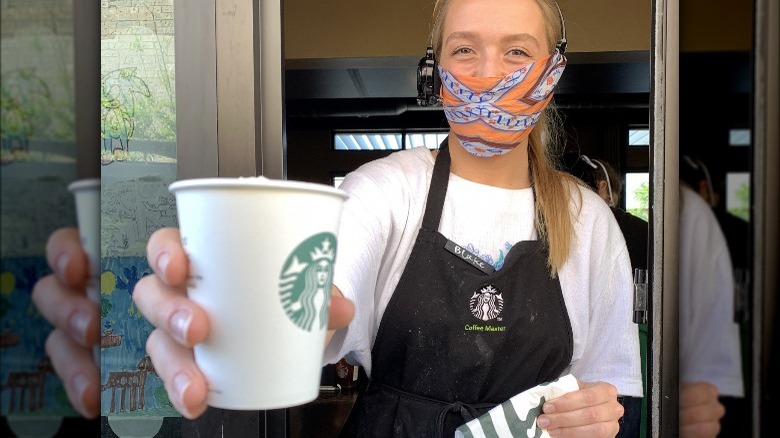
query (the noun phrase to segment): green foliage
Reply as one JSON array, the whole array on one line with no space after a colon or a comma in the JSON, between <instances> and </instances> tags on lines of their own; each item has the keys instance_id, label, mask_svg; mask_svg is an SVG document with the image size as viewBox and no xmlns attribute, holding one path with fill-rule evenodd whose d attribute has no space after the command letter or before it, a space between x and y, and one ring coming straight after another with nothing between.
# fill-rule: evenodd
<instances>
[{"instance_id":1,"label":"green foliage","mask_svg":"<svg viewBox=\"0 0 780 438\"><path fill-rule=\"evenodd\" d=\"M133 137L135 126L135 113L137 104L151 97L151 94L145 81L138 76L135 67L116 69L103 75L101 79L101 133L103 138L128 139Z\"/></svg>"},{"instance_id":2,"label":"green foliage","mask_svg":"<svg viewBox=\"0 0 780 438\"><path fill-rule=\"evenodd\" d=\"M0 111L1 115L0 136L4 139L25 139L40 138L48 134L49 128L52 123L52 95L46 82L37 75L34 69L18 69L3 73L0 85Z\"/></svg>"},{"instance_id":3,"label":"green foliage","mask_svg":"<svg viewBox=\"0 0 780 438\"><path fill-rule=\"evenodd\" d=\"M634 192L634 197L636 201L645 206L649 207L649 187L648 183L642 182L637 188Z\"/></svg>"},{"instance_id":4,"label":"green foliage","mask_svg":"<svg viewBox=\"0 0 780 438\"><path fill-rule=\"evenodd\" d=\"M641 218L646 221L650 220L649 219L649 196L650 192L648 183L642 182L633 193L634 199L636 202L644 207L628 209L626 210L633 215Z\"/></svg>"},{"instance_id":5,"label":"green foliage","mask_svg":"<svg viewBox=\"0 0 780 438\"><path fill-rule=\"evenodd\" d=\"M173 67L166 64L168 48L172 45L172 37L162 37L155 34L157 41L155 45L157 53L145 53L139 35L134 41L130 49L140 54L145 58L154 58L157 62L155 70L156 77L139 77L136 67L125 67L104 74L102 78L102 138L121 138L171 142L176 140L175 97Z\"/></svg>"},{"instance_id":6,"label":"green foliage","mask_svg":"<svg viewBox=\"0 0 780 438\"><path fill-rule=\"evenodd\" d=\"M151 98L138 101L135 108L135 125L136 129L134 138L139 139L161 141L175 141L176 137L175 103L168 98L157 99Z\"/></svg>"},{"instance_id":7,"label":"green foliage","mask_svg":"<svg viewBox=\"0 0 780 438\"><path fill-rule=\"evenodd\" d=\"M750 221L750 213L749 209L750 201L750 188L748 183L744 183L735 190L734 194L739 202L739 207L733 207L728 209L729 213L741 218L746 221Z\"/></svg>"}]
</instances>

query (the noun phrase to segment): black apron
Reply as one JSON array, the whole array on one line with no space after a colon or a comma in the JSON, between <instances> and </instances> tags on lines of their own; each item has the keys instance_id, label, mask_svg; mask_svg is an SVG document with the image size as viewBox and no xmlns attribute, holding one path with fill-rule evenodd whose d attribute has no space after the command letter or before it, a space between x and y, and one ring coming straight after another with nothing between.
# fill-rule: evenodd
<instances>
[{"instance_id":1,"label":"black apron","mask_svg":"<svg viewBox=\"0 0 780 438\"><path fill-rule=\"evenodd\" d=\"M445 141L436 159L422 226L404 271L383 316L372 351L372 379L358 399L352 413L356 436L452 437L457 427L517 394L538 384L558 378L570 364L573 350L572 329L558 280L550 278L546 246L540 241L520 241L509 250L503 268L492 273L492 268L443 236L438 230L449 178L450 156Z\"/></svg>"}]
</instances>

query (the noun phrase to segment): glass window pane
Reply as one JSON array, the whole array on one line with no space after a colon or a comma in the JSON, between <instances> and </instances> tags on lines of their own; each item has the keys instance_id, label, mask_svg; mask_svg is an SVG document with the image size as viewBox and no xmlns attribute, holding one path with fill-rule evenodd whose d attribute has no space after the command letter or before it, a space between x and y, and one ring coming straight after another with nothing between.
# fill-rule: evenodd
<instances>
[{"instance_id":1,"label":"glass window pane","mask_svg":"<svg viewBox=\"0 0 780 438\"><path fill-rule=\"evenodd\" d=\"M649 173L626 173L626 211L647 221L649 220Z\"/></svg>"},{"instance_id":2,"label":"glass window pane","mask_svg":"<svg viewBox=\"0 0 780 438\"><path fill-rule=\"evenodd\" d=\"M749 146L751 142L751 133L749 129L729 129L729 146Z\"/></svg>"},{"instance_id":3,"label":"glass window pane","mask_svg":"<svg viewBox=\"0 0 780 438\"><path fill-rule=\"evenodd\" d=\"M750 221L750 174L747 172L734 172L726 174L726 207L728 212L747 221Z\"/></svg>"},{"instance_id":4,"label":"glass window pane","mask_svg":"<svg viewBox=\"0 0 780 438\"><path fill-rule=\"evenodd\" d=\"M132 301L131 295L137 282L152 271L147 262L145 248L149 236L160 227L177 226L175 200L166 187L176 179L176 146L173 0L101 0L101 156L102 172L101 217L102 269L100 281L101 297L101 383L105 389L101 392L101 415L107 417L109 426L117 436L127 436L143 429L153 436L152 430L161 428L163 418L180 416L173 408L161 380L152 370L145 351L145 342L153 328L140 313ZM130 390L124 391L122 378L143 373L144 386L138 386L135 398Z\"/></svg>"},{"instance_id":5,"label":"glass window pane","mask_svg":"<svg viewBox=\"0 0 780 438\"><path fill-rule=\"evenodd\" d=\"M31 1L3 0L0 5L0 166L0 310L0 381L2 385L0 411L4 430L31 430L24 425L34 424L37 436L54 436L61 427L63 417L79 417L68 401L63 383L54 373L45 350L45 342L53 327L41 315L30 296L36 281L51 272L45 257L45 246L50 234L61 227L76 227L74 197L66 188L77 178L74 75L74 19L72 2L49 0Z\"/></svg>"},{"instance_id":6,"label":"glass window pane","mask_svg":"<svg viewBox=\"0 0 780 438\"><path fill-rule=\"evenodd\" d=\"M337 150L400 150L402 146L402 138L400 133L336 133L334 136L334 148Z\"/></svg>"},{"instance_id":7,"label":"glass window pane","mask_svg":"<svg viewBox=\"0 0 780 438\"><path fill-rule=\"evenodd\" d=\"M629 146L649 146L650 136L649 129L629 129L629 135L628 142Z\"/></svg>"},{"instance_id":8,"label":"glass window pane","mask_svg":"<svg viewBox=\"0 0 780 438\"><path fill-rule=\"evenodd\" d=\"M367 135L354 135L352 137L357 144L359 150L374 150L374 149L373 145L369 143Z\"/></svg>"},{"instance_id":9,"label":"glass window pane","mask_svg":"<svg viewBox=\"0 0 780 438\"><path fill-rule=\"evenodd\" d=\"M346 140L345 142L346 137L342 135L336 135L334 139L334 146L336 150L349 150L349 144Z\"/></svg>"},{"instance_id":10,"label":"glass window pane","mask_svg":"<svg viewBox=\"0 0 780 438\"><path fill-rule=\"evenodd\" d=\"M424 146L432 150L438 149L441 143L448 134L447 132L417 132L415 133L407 133L405 137L406 147L408 149Z\"/></svg>"}]
</instances>

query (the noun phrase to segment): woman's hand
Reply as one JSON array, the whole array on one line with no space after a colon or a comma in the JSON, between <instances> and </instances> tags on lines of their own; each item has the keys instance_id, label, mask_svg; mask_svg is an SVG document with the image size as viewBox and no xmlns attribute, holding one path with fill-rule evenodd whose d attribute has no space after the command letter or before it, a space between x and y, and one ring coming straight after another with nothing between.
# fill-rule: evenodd
<instances>
[{"instance_id":1,"label":"woman's hand","mask_svg":"<svg viewBox=\"0 0 780 438\"><path fill-rule=\"evenodd\" d=\"M156 231L150 238L147 247L147 259L155 274L144 277L137 283L133 293L133 300L141 312L156 328L149 336L146 347L156 372L164 382L166 390L173 405L184 417L192 419L202 414L206 410L207 382L194 361L193 346L207 338L209 330L209 322L206 312L186 296L186 280L188 273L188 261L177 229L167 228ZM332 295L328 328L333 329L345 327L352 318L355 309L351 303L339 294Z\"/></svg>"},{"instance_id":2,"label":"woman's hand","mask_svg":"<svg viewBox=\"0 0 780 438\"><path fill-rule=\"evenodd\" d=\"M100 320L99 305L86 297L86 285L89 273L87 257L81 245L78 230L74 228L64 228L56 231L49 237L46 247L47 262L54 273L40 279L33 288L32 299L43 316L55 327L46 340L45 350L51 361L55 371L62 381L71 404L80 414L87 418L95 418L100 412L100 382L98 368L93 359L92 349L98 341Z\"/></svg>"},{"instance_id":3,"label":"woman's hand","mask_svg":"<svg viewBox=\"0 0 780 438\"><path fill-rule=\"evenodd\" d=\"M687 383L681 381L680 386L679 406L680 412L679 422L680 426L680 436L684 438L705 438L716 437L720 430L720 419L725 415L725 409L718 399L718 388L711 384L706 382Z\"/></svg>"},{"instance_id":4,"label":"woman's hand","mask_svg":"<svg viewBox=\"0 0 780 438\"><path fill-rule=\"evenodd\" d=\"M624 409L617 399L617 389L611 384L604 382L586 383L578 380L580 389L545 402L543 409L543 414L538 417L537 424L554 437L615 437L619 430L618 420L622 417Z\"/></svg>"}]
</instances>

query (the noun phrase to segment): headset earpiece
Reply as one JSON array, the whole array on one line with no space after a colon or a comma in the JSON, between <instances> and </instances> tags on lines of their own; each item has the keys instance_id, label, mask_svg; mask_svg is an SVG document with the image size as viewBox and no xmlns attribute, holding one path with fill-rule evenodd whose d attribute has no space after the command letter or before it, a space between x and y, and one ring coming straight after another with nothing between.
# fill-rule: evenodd
<instances>
[{"instance_id":1,"label":"headset earpiece","mask_svg":"<svg viewBox=\"0 0 780 438\"><path fill-rule=\"evenodd\" d=\"M609 200L608 204L610 207L614 207L615 203L613 195L612 186L609 175L605 166L600 161L595 159L591 159L585 155L580 155L580 158L590 167L595 170L597 170L599 166L602 169L607 186L609 196ZM596 184L597 181L594 174L593 180L593 184ZM598 189L596 186L594 189Z\"/></svg>"},{"instance_id":2,"label":"headset earpiece","mask_svg":"<svg viewBox=\"0 0 780 438\"><path fill-rule=\"evenodd\" d=\"M417 100L418 105L423 106L437 106L441 105L441 101L440 97L437 93L440 87L440 81L437 63L432 46L427 46L426 54L419 62L417 72L417 89L418 93Z\"/></svg>"}]
</instances>

